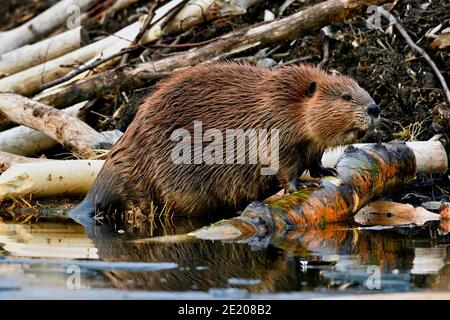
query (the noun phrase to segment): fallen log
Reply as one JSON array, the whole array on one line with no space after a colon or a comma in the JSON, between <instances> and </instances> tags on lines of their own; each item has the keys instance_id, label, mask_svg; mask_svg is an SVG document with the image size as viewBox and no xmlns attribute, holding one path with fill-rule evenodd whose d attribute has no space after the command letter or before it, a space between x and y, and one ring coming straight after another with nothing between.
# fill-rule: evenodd
<instances>
[{"instance_id":1,"label":"fallen log","mask_svg":"<svg viewBox=\"0 0 450 320\"><path fill-rule=\"evenodd\" d=\"M18 155L3 151L0 151L0 172L4 172L12 166L17 164L28 163L45 162L54 161L52 160L41 158L34 158L26 157Z\"/></svg>"},{"instance_id":2,"label":"fallen log","mask_svg":"<svg viewBox=\"0 0 450 320\"><path fill-rule=\"evenodd\" d=\"M110 36L54 59L14 74L10 76L0 79L0 92L12 92L24 95L30 95L37 92L43 84L63 76L70 71L77 67L80 63L84 63L115 43L118 39L127 38L127 35L136 31L139 29L139 25L131 25Z\"/></svg>"},{"instance_id":3,"label":"fallen log","mask_svg":"<svg viewBox=\"0 0 450 320\"><path fill-rule=\"evenodd\" d=\"M27 155L36 154L48 149L58 144L58 142L45 134L25 126L19 126L0 132L0 150L18 155L26 156ZM85 101L68 108L61 110L70 116L83 120L86 113L81 111L86 105L88 101Z\"/></svg>"},{"instance_id":4,"label":"fallen log","mask_svg":"<svg viewBox=\"0 0 450 320\"><path fill-rule=\"evenodd\" d=\"M202 47L170 56L153 62L139 64L133 67L122 68L106 71L90 78L81 80L50 90L37 96L37 100L53 106L61 107L75 104L80 101L92 99L96 94L118 89L125 83L130 90L146 84L143 80L159 74L194 65L217 58L230 53L252 48L262 47L278 43L297 39L301 36L319 29L333 22L339 22L364 13L366 8L371 5L381 5L389 0L372 0L368 1L352 0L328 0L291 15L285 18L254 27L245 28L228 34Z\"/></svg>"},{"instance_id":5,"label":"fallen log","mask_svg":"<svg viewBox=\"0 0 450 320\"><path fill-rule=\"evenodd\" d=\"M82 26L77 28L70 30L34 44L24 46L12 51L6 53L0 56L0 78L4 76L9 76L21 71L46 62L80 48L89 42L89 36Z\"/></svg>"},{"instance_id":6,"label":"fallen log","mask_svg":"<svg viewBox=\"0 0 450 320\"><path fill-rule=\"evenodd\" d=\"M144 70L127 65L107 71L103 72L95 76L85 79L81 79L70 83L69 85L65 84L47 90L33 97L34 100L59 108L63 108L85 100L91 100L96 97L100 97L112 92L135 89L143 87L151 81L159 80L171 74L167 72L156 73L144 71ZM3 121L0 123L4 126L8 125Z\"/></svg>"},{"instance_id":7,"label":"fallen log","mask_svg":"<svg viewBox=\"0 0 450 320\"><path fill-rule=\"evenodd\" d=\"M201 22L209 21L220 18L245 14L250 7L261 1L259 0L192 0L186 4L174 18L169 21L162 31L163 35L170 35L184 32L197 25ZM151 30L141 39L140 43L146 43L154 40Z\"/></svg>"},{"instance_id":8,"label":"fallen log","mask_svg":"<svg viewBox=\"0 0 450 320\"><path fill-rule=\"evenodd\" d=\"M413 154L417 154L419 150L424 153L429 153L433 157L437 159L442 159L447 156L446 152L439 141L425 141L423 142L416 142L408 146L413 150ZM45 164L37 164L33 163L31 167L28 168L24 166L17 170L13 165L8 171L11 178L15 179L25 172L32 175L34 171L40 171L45 172L46 170L53 175L51 168ZM421 168L420 172L425 173L427 168L432 170L436 173L443 173L447 171L448 167L445 165L440 166L440 171L436 171L436 168L428 166L426 158L422 157L418 157L415 161L417 169ZM91 171L91 168L81 166L77 169L80 175L85 175L93 173L96 176L100 170L104 163L104 160L90 160L90 163L93 164L94 171ZM37 196L42 197L53 196L57 195L56 193L48 194L45 191L46 180L44 175L42 175L43 180L41 181L36 178L33 181L37 186L29 186L34 190L41 190ZM325 153L322 159L323 163L334 167L336 163L336 152L333 150ZM70 194L70 190L75 189L71 185L70 179L66 179L65 186L68 189L61 189L60 193L65 195ZM55 160L63 166L77 166L77 160L70 160L70 162L63 160ZM23 191L10 188L11 192L16 195L20 194L20 195L24 196L28 193L20 193ZM375 144L362 145L361 149L370 148L375 148ZM88 190L90 187L91 180L85 180L86 184L83 189ZM344 156L344 149L341 148L341 156ZM281 198L279 197L270 197L271 200ZM305 174L302 178L309 178ZM7 179L1 183L8 183ZM83 169L88 171L87 173L82 171ZM32 197L37 197L34 193ZM77 181L74 182L79 186ZM439 143L440 147L437 146Z\"/></svg>"},{"instance_id":9,"label":"fallen log","mask_svg":"<svg viewBox=\"0 0 450 320\"><path fill-rule=\"evenodd\" d=\"M406 145L411 148L416 159L417 173L445 173L448 167L448 156L442 143L438 141L411 141L406 143ZM345 147L339 147L332 150L328 150L322 160L325 167L333 167L337 164L338 160L342 155L344 153ZM355 147L361 148L372 144L354 144Z\"/></svg>"},{"instance_id":10,"label":"fallen log","mask_svg":"<svg viewBox=\"0 0 450 320\"><path fill-rule=\"evenodd\" d=\"M54 108L18 95L9 93L0 93L0 113L8 118L12 121L36 130L47 135L78 155L83 158L90 157L94 155L92 148L92 143L99 134L90 126L74 117L70 116L63 112Z\"/></svg>"},{"instance_id":11,"label":"fallen log","mask_svg":"<svg viewBox=\"0 0 450 320\"><path fill-rule=\"evenodd\" d=\"M0 54L8 52L27 44L32 43L44 37L68 21L68 18L77 13L70 8L75 8L81 12L82 12L99 0L62 0L26 23L14 29L4 32L0 32Z\"/></svg>"},{"instance_id":12,"label":"fallen log","mask_svg":"<svg viewBox=\"0 0 450 320\"><path fill-rule=\"evenodd\" d=\"M138 44L141 45L152 42L159 39L163 36L178 34L184 32L201 23L224 17L240 15L245 14L248 8L261 1L261 0L183 0L172 0L156 10L154 16L149 18L149 14L141 17L141 21L138 25L137 32L130 34L125 38L118 39L114 44L107 48L93 59L90 62L103 56L109 57L121 52L125 48Z\"/></svg>"},{"instance_id":13,"label":"fallen log","mask_svg":"<svg viewBox=\"0 0 450 320\"><path fill-rule=\"evenodd\" d=\"M273 233L279 233L297 226L322 225L333 222L345 221L350 219L376 196L392 192L413 180L416 173L416 163L413 151L404 144L397 143L393 144L376 144L360 148L350 147L342 156L335 167L338 173L337 177L325 177L320 180L320 186L305 188L276 200L268 203L253 202L243 212L241 216L227 220L223 220L188 234L199 239L219 240L266 239L270 239Z\"/></svg>"},{"instance_id":14,"label":"fallen log","mask_svg":"<svg viewBox=\"0 0 450 320\"><path fill-rule=\"evenodd\" d=\"M105 57L113 56L133 44L133 41L140 31L146 16L144 15L140 20L124 28L110 36L50 61L22 71L13 75L0 80L0 92L12 92L28 96L37 93L44 84L62 77L74 69L76 69L76 65L83 64L92 59L98 59ZM223 16L221 12L228 14L241 14L246 11L241 10L233 11L229 10L230 6L230 2L221 0L209 0L205 1L191 0L192 5L188 11L184 10L180 11L181 17L175 16L170 28L164 27L165 20L161 20L146 32L140 41L140 44L156 40L167 34L172 34L183 30L187 24L183 21L187 19L186 14L195 14L188 19L190 27L203 22L206 20ZM179 1L173 0L157 10L154 20L158 20ZM238 3L247 3L250 5L260 0L250 0ZM232 0L232 4L238 0ZM194 6L197 10L193 10Z\"/></svg>"},{"instance_id":15,"label":"fallen log","mask_svg":"<svg viewBox=\"0 0 450 320\"><path fill-rule=\"evenodd\" d=\"M26 163L14 165L0 176L0 201L9 198L32 194L35 197L70 196L82 195L86 194L97 175L103 163L97 161L85 160L55 160L51 161L47 160L40 163Z\"/></svg>"}]
</instances>

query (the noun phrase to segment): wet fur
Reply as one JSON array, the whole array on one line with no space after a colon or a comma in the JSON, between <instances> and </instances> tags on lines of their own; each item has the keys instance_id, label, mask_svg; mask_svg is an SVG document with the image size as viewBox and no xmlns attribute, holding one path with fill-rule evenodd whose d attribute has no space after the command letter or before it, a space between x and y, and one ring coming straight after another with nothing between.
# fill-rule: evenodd
<instances>
[{"instance_id":1,"label":"wet fur","mask_svg":"<svg viewBox=\"0 0 450 320\"><path fill-rule=\"evenodd\" d=\"M272 70L244 64L230 63L202 64L178 73L159 84L157 89L141 105L135 118L123 136L112 149L104 166L86 198L72 216L95 210L107 211L113 208L122 209L131 203L146 209L151 201L160 206L167 205L178 215L193 215L214 214L219 211L232 213L253 201L262 199L280 185L292 184L307 169L320 175L320 160L326 148L356 142L356 130L367 130L371 121L366 112L367 105L373 101L369 94L350 78L330 75L319 69L309 66L291 66ZM203 129L216 128L224 133L226 129L280 129L279 170L276 176L261 176L260 171L261 165L205 165L174 164L171 159L171 151L177 143L169 138L175 129L184 128L192 133L194 120L202 121ZM340 99L343 94L351 94L351 102ZM311 83L315 83L315 90L311 90Z\"/></svg>"}]
</instances>

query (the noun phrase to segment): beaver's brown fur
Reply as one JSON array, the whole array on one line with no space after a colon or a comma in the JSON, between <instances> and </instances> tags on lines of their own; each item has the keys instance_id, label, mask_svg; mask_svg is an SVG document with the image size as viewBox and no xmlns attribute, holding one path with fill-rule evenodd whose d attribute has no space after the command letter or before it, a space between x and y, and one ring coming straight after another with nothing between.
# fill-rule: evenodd
<instances>
[{"instance_id":1,"label":"beaver's brown fur","mask_svg":"<svg viewBox=\"0 0 450 320\"><path fill-rule=\"evenodd\" d=\"M260 200L281 183L290 192L297 187L298 177L307 169L314 176L334 173L329 169L323 168L320 160L325 149L355 142L372 126L379 115L379 108L368 93L349 77L334 76L311 66L289 66L272 70L244 64L227 62L200 65L177 73L159 84L157 89L141 105L135 118L123 136L114 146L87 197L71 216L77 216L95 209L105 211L131 204L145 209L152 202L157 205L170 207L176 215L199 215L221 211L233 212L254 200ZM260 175L261 164L232 165L228 164L174 164L170 154L178 142L170 139L174 129L184 128L193 132L193 121L201 121L203 130L214 128L224 133L226 129L249 128L279 129L279 170L275 176Z\"/></svg>"}]
</instances>

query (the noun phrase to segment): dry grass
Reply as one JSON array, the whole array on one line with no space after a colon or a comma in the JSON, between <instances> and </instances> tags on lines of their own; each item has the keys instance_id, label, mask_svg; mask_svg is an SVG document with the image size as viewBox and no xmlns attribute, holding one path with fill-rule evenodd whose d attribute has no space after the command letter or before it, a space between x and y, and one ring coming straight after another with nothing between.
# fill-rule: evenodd
<instances>
[{"instance_id":1,"label":"dry grass","mask_svg":"<svg viewBox=\"0 0 450 320\"><path fill-rule=\"evenodd\" d=\"M73 203L72 199L61 198L41 201L33 200L31 193L30 195L24 196L20 196L12 197L7 201L2 202L0 205L0 216L10 219L16 222L24 223L37 221L40 219L48 219L52 220L67 219L66 212L72 207Z\"/></svg>"},{"instance_id":2,"label":"dry grass","mask_svg":"<svg viewBox=\"0 0 450 320\"><path fill-rule=\"evenodd\" d=\"M5 208L5 212L11 216L13 220L24 223L29 222L33 220L37 220L39 213L39 208L31 204L32 202L32 195L28 195L28 199L24 196L11 197L12 202L9 207Z\"/></svg>"},{"instance_id":3,"label":"dry grass","mask_svg":"<svg viewBox=\"0 0 450 320\"><path fill-rule=\"evenodd\" d=\"M151 236L157 230L163 234L169 233L166 229L173 228L173 212L170 207L166 206L160 208L151 201L147 208L143 208L130 204L127 210L120 215L120 221L123 221L124 227L127 231L133 230L150 232Z\"/></svg>"},{"instance_id":4,"label":"dry grass","mask_svg":"<svg viewBox=\"0 0 450 320\"><path fill-rule=\"evenodd\" d=\"M424 133L427 128L423 126L424 121L420 121L422 122L415 122L405 126L398 122L395 123L400 126L401 130L399 132L395 133L394 132L394 137L397 139L404 141L417 141L419 137L422 133Z\"/></svg>"}]
</instances>

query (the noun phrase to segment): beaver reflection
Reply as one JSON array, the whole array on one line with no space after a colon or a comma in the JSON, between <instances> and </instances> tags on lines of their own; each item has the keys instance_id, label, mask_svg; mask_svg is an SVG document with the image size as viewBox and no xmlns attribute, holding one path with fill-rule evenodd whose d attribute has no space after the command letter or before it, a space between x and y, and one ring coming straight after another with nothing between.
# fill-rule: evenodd
<instances>
[{"instance_id":1,"label":"beaver reflection","mask_svg":"<svg viewBox=\"0 0 450 320\"><path fill-rule=\"evenodd\" d=\"M232 278L259 279L261 283L247 289L259 291L263 289L275 290L274 284L279 274L285 274L286 257L283 251L272 247L259 251L254 251L246 244L229 243L202 241L193 241L170 243L159 243L135 241L148 236L140 234L138 238L134 235L121 236L120 234L112 234L109 227L95 229L95 232L89 232L89 236L93 241L98 250L98 254L101 259L106 261L151 262L176 262L180 268L155 272L139 272L109 271L105 273L115 287L119 289L140 290L173 290L177 291L196 290L206 291L211 288L224 287L229 287L228 280ZM181 228L171 229L179 233L184 233L196 229L189 220L182 219L186 222Z\"/></svg>"},{"instance_id":2,"label":"beaver reflection","mask_svg":"<svg viewBox=\"0 0 450 320\"><path fill-rule=\"evenodd\" d=\"M409 236L394 232L367 231L351 229L344 225L329 225L324 229L311 227L296 229L282 235L273 235L269 247L254 251L248 243L231 243L193 240L169 243L142 241L147 235L123 235L111 232L109 227L103 228L99 227L88 233L97 248L99 257L106 261L151 262L174 262L179 265L177 269L154 272L109 271L104 273L116 288L129 290L176 291L199 290L206 291L212 288L219 288L235 287L244 288L251 292L265 292L298 291L333 287L334 279L324 275L333 273L339 265L335 266L336 259L345 255L346 259L351 259L351 264L360 266L369 265L376 265L381 267L382 272L391 273L396 268L403 274L411 270L414 257L413 239ZM184 219L177 227L167 231L171 233L186 233L199 227L193 220ZM230 278L253 279L260 280L255 283L240 285L230 284ZM365 284L361 281L352 285L365 290Z\"/></svg>"}]
</instances>

